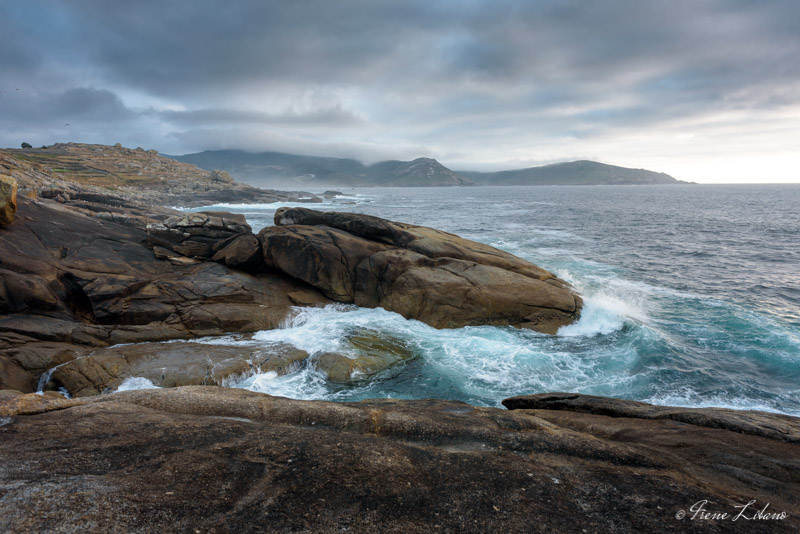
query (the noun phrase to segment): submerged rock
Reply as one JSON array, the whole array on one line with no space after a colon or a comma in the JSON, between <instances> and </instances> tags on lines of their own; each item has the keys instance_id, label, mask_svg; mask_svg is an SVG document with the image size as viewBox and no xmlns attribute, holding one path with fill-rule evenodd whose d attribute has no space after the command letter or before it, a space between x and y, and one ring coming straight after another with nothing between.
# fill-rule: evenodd
<instances>
[{"instance_id":1,"label":"submerged rock","mask_svg":"<svg viewBox=\"0 0 800 534\"><path fill-rule=\"evenodd\" d=\"M344 336L345 346L342 352L327 352L315 355L312 359L314 367L325 374L329 381L336 383L352 383L367 379L374 375L415 357L415 352L403 341L372 329L360 328Z\"/></svg>"},{"instance_id":2,"label":"submerged rock","mask_svg":"<svg viewBox=\"0 0 800 534\"><path fill-rule=\"evenodd\" d=\"M193 386L169 389L136 391L78 399L0 393L0 492L2 503L0 530L5 532L106 531L145 532L248 531L295 532L574 532L661 533L694 530L770 533L800 531L800 452L798 443L694 422L641 418L623 408L619 417L544 407L509 411L438 400L375 400L353 403L290 400L242 390ZM759 413L760 426L781 428L797 436L800 426L796 418ZM692 519L692 508L704 501L707 511L729 514L727 519ZM749 520L766 506L772 518ZM613 412L626 402L604 399ZM751 500L745 517L730 521Z\"/></svg>"},{"instance_id":3,"label":"submerged rock","mask_svg":"<svg viewBox=\"0 0 800 534\"><path fill-rule=\"evenodd\" d=\"M265 228L259 233L266 266L311 284L331 299L367 307L382 307L439 328L450 328L471 325L511 325L551 333L578 319L583 303L568 284L551 273L506 252L441 231L357 214L316 211L302 208L279 208L275 216L275 226Z\"/></svg>"}]
</instances>

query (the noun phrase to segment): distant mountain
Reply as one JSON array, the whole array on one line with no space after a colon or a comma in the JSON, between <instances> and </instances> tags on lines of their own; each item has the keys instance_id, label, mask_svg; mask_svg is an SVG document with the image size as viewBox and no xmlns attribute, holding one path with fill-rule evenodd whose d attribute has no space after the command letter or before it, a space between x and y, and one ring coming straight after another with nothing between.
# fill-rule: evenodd
<instances>
[{"instance_id":1,"label":"distant mountain","mask_svg":"<svg viewBox=\"0 0 800 534\"><path fill-rule=\"evenodd\" d=\"M633 184L671 184L684 183L666 174L643 169L633 169L583 160L529 168L494 172L457 171L462 175L481 185L610 185Z\"/></svg>"},{"instance_id":2,"label":"distant mountain","mask_svg":"<svg viewBox=\"0 0 800 534\"><path fill-rule=\"evenodd\" d=\"M463 177L444 166L434 159L428 158L419 158L410 162L396 161L388 161L375 164L369 167L367 175L372 185L389 186L454 186L475 185L472 181Z\"/></svg>"},{"instance_id":3,"label":"distant mountain","mask_svg":"<svg viewBox=\"0 0 800 534\"><path fill-rule=\"evenodd\" d=\"M273 152L252 153L235 150L219 150L170 157L182 162L189 163L208 170L226 170L238 180L261 186L420 186L449 186L474 185L471 181L457 174L431 158L419 158L410 162L388 161L369 166L351 159L304 156Z\"/></svg>"},{"instance_id":4,"label":"distant mountain","mask_svg":"<svg viewBox=\"0 0 800 534\"><path fill-rule=\"evenodd\" d=\"M274 152L253 153L237 150L218 150L168 157L209 170L226 170L237 180L261 187L299 187L303 188L341 186L454 186L477 185L601 185L624 184L672 184L683 183L666 174L642 169L633 169L583 160L522 169L493 172L453 171L432 158L419 158L409 162L399 161L386 161L367 166L354 159L305 156Z\"/></svg>"}]
</instances>

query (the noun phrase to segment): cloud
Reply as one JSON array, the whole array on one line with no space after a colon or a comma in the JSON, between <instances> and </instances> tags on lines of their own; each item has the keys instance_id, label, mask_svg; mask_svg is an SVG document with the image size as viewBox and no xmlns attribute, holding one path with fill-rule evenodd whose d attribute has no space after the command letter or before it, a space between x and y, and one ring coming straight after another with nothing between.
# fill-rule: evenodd
<instances>
[{"instance_id":1,"label":"cloud","mask_svg":"<svg viewBox=\"0 0 800 534\"><path fill-rule=\"evenodd\" d=\"M228 109L204 109L181 111L163 111L156 113L163 121L180 126L192 126L225 124L296 125L304 126L311 125L322 125L332 127L344 127L358 124L364 121L354 114L336 106L336 107L305 112L288 111L281 113L269 113Z\"/></svg>"},{"instance_id":2,"label":"cloud","mask_svg":"<svg viewBox=\"0 0 800 534\"><path fill-rule=\"evenodd\" d=\"M196 151L250 139L262 140L254 149L271 150L282 138L305 153L338 146L368 159L400 151L393 147L418 147L430 154L456 157L459 165L506 161L540 161L600 154L609 159L624 152L639 132L644 155L677 148L666 138L678 123L697 139L720 139L719 153L749 145L769 159L775 150L788 150L788 140L759 134L775 116L794 118L800 102L800 37L796 30L800 4L792 0L676 0L672 2L547 0L532 2L517 0L302 1L296 2L249 0L223 3L215 0L112 2L99 0L49 1L0 4L0 92L23 84L31 99L11 109L0 100L0 109L15 125L14 138L21 130L45 134L47 125L66 119L95 123L95 131L111 131L165 151ZM751 127L741 130L735 140L717 127L747 112ZM633 166L646 166L654 158L642 156Z\"/></svg>"},{"instance_id":3,"label":"cloud","mask_svg":"<svg viewBox=\"0 0 800 534\"><path fill-rule=\"evenodd\" d=\"M134 117L135 113L126 107L117 95L108 90L83 87L72 88L60 93L30 93L15 87L3 94L0 100L0 112L7 128L17 124L55 124L66 121L80 122L88 124L105 123L117 123Z\"/></svg>"}]
</instances>

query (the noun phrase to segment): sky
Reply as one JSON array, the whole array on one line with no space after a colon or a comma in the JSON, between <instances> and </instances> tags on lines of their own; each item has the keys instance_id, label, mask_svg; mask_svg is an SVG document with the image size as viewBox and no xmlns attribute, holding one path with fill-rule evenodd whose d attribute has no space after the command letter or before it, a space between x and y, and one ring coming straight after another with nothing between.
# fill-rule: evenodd
<instances>
[{"instance_id":1,"label":"sky","mask_svg":"<svg viewBox=\"0 0 800 534\"><path fill-rule=\"evenodd\" d=\"M795 0L613 0L579 1L465 0L461 1L303 0L180 1L32 0L0 3L0 147L19 147L23 140L37 146L70 141L152 148L171 155L226 148L352 158L367 162L432 156L455 170L500 170L582 159L665 172L677 178L704 183L800 183L800 3Z\"/></svg>"}]
</instances>

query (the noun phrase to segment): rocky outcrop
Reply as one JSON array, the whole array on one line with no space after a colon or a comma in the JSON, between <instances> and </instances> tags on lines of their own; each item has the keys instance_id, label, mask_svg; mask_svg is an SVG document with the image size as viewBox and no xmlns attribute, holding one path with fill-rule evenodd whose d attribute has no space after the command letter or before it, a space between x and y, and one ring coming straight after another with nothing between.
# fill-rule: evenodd
<instances>
[{"instance_id":1,"label":"rocky outcrop","mask_svg":"<svg viewBox=\"0 0 800 534\"><path fill-rule=\"evenodd\" d=\"M17 181L9 176L0 174L0 225L7 225L13 222L17 207Z\"/></svg>"},{"instance_id":2,"label":"rocky outcrop","mask_svg":"<svg viewBox=\"0 0 800 534\"><path fill-rule=\"evenodd\" d=\"M69 358L83 356L85 349L123 343L154 341L236 332L250 332L277 327L289 314L292 306L329 303L326 298L302 282L274 273L249 274L214 262L194 260L162 247L164 261L148 247L144 224L167 228L164 221L182 221L185 215L168 209L137 210L109 201L71 199L65 203L20 198L20 208L14 224L0 228L0 355L9 358L34 377ZM234 238L249 228L234 215L186 215L192 221L206 221L202 226L175 226L184 240L164 243L187 253L196 249L200 256L213 254L208 243Z\"/></svg>"},{"instance_id":3,"label":"rocky outcrop","mask_svg":"<svg viewBox=\"0 0 800 534\"><path fill-rule=\"evenodd\" d=\"M26 150L0 149L0 174L9 174L19 182L20 189L63 202L82 194L114 195L126 201L148 206L157 205L193 207L218 203L261 203L298 201L300 198L321 201L317 196L302 192L287 192L262 189L236 182L224 171L209 171L159 155L156 150L130 149L120 145L112 146L72 143L60 143L51 146Z\"/></svg>"},{"instance_id":4,"label":"rocky outcrop","mask_svg":"<svg viewBox=\"0 0 800 534\"><path fill-rule=\"evenodd\" d=\"M146 343L98 349L87 355L59 365L49 376L53 383L50 387L64 387L74 397L82 397L115 390L128 378L145 378L157 387L174 387L186 385L204 385L223 386L230 385L256 373L272 372L282 375L300 366L308 357L307 353L285 344L233 345L175 342L171 343Z\"/></svg>"},{"instance_id":5,"label":"rocky outcrop","mask_svg":"<svg viewBox=\"0 0 800 534\"><path fill-rule=\"evenodd\" d=\"M234 181L230 174L226 171L216 169L211 171L210 177L212 181L226 183L233 183Z\"/></svg>"},{"instance_id":6,"label":"rocky outcrop","mask_svg":"<svg viewBox=\"0 0 800 534\"><path fill-rule=\"evenodd\" d=\"M797 443L705 424L636 417L621 400L605 399L612 412L627 413L619 417L572 411L571 407L506 410L435 400L373 400L356 403L301 401L230 389L192 386L72 399L0 392L0 530L7 532L102 532L283 531L324 532L579 532L656 533L693 531L774 533L800 530L800 451ZM758 413L762 424L798 433L797 419ZM727 517L702 518L691 510L700 506Z\"/></svg>"},{"instance_id":7,"label":"rocky outcrop","mask_svg":"<svg viewBox=\"0 0 800 534\"><path fill-rule=\"evenodd\" d=\"M232 386L257 373L273 372L279 376L308 365L325 375L331 383L350 384L371 378L380 373L414 358L418 355L405 342L369 328L357 328L345 335L339 352L317 353L310 357L308 353L283 343L247 343L226 344L223 340L212 343L186 341L162 343L140 343L101 348L87 348L75 351L64 351L62 347L55 347L52 353L58 355L43 367L51 367L37 385L44 390L64 389L73 397L84 397L114 391L128 378L145 378L157 387L174 387L186 385ZM21 391L33 391L32 376L13 359L0 356L0 389L17 389ZM25 350L30 354L30 346Z\"/></svg>"},{"instance_id":8,"label":"rocky outcrop","mask_svg":"<svg viewBox=\"0 0 800 534\"><path fill-rule=\"evenodd\" d=\"M221 212L200 212L178 215L169 217L161 222L151 223L146 226L147 240L150 245L166 248L181 255L192 258L210 259L220 250L235 239L243 235L252 235L251 227L247 223L243 215Z\"/></svg>"},{"instance_id":9,"label":"rocky outcrop","mask_svg":"<svg viewBox=\"0 0 800 534\"><path fill-rule=\"evenodd\" d=\"M797 418L776 414L753 411L745 411L716 408L685 408L653 405L641 402L570 393L546 393L542 394L514 397L503 400L502 404L510 410L542 410L548 413L562 411L579 414L599 415L614 418L625 418L672 421L710 428L716 428L738 433L764 437L774 440L800 444L800 426Z\"/></svg>"},{"instance_id":10,"label":"rocky outcrop","mask_svg":"<svg viewBox=\"0 0 800 534\"><path fill-rule=\"evenodd\" d=\"M332 300L368 307L381 307L441 328L483 324L518 326L554 334L559 327L574 322L580 314L583 302L566 283L547 271L505 252L434 229L399 223L359 214L323 212L301 208L280 208L275 215L276 226L264 228L259 234L267 268L288 274L315 287Z\"/></svg>"}]
</instances>

